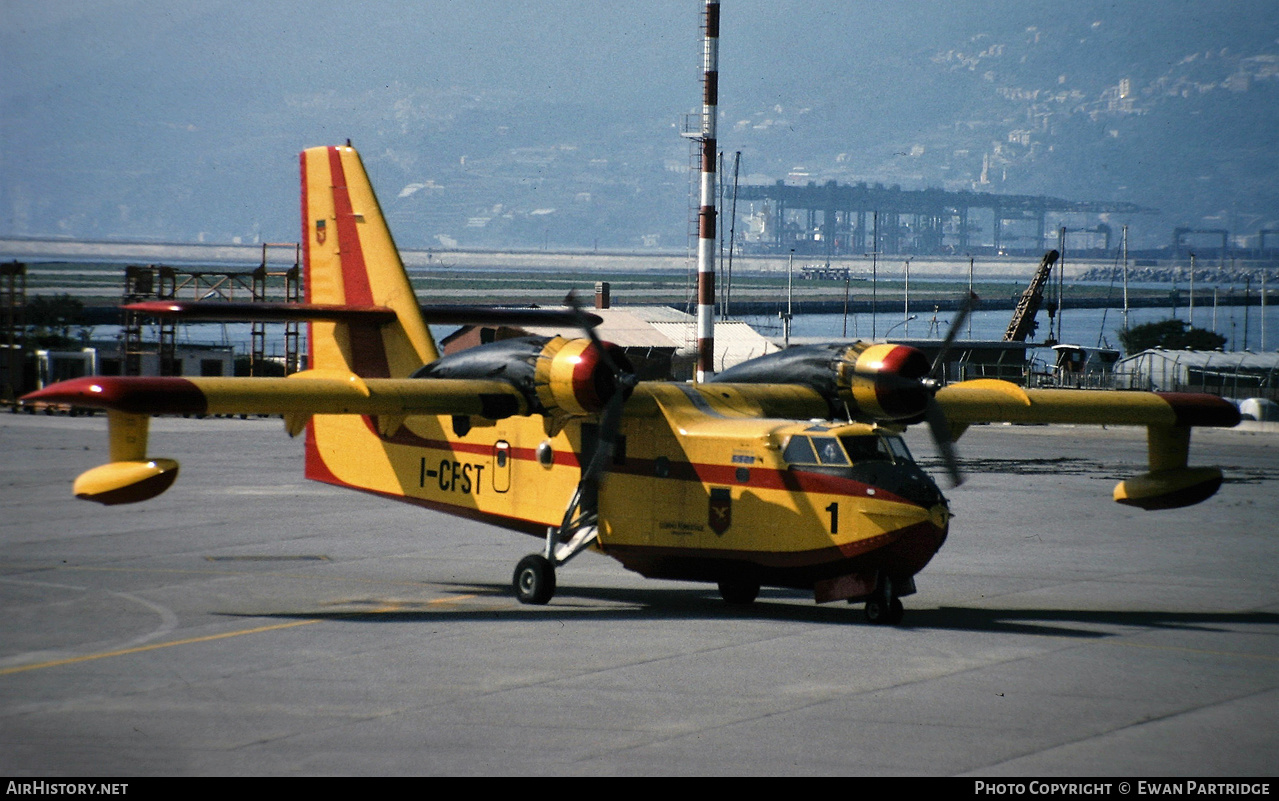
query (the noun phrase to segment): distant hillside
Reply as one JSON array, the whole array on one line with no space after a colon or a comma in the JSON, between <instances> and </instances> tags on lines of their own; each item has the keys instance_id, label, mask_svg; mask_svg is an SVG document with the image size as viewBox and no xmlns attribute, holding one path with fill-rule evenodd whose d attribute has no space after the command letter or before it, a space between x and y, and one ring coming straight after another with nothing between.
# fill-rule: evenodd
<instances>
[{"instance_id":1,"label":"distant hillside","mask_svg":"<svg viewBox=\"0 0 1279 801\"><path fill-rule=\"evenodd\" d=\"M688 235L689 146L678 134L679 117L699 103L696 3L655 3L646 17L626 6L583 9L564 0L519 9L486 0L379 15L349 18L342 35L317 47L316 32L289 15L292 3L270 4L251 21L235 3L215 1L160 15L126 3L59 15L41 26L11 25L0 31L6 81L0 100L0 235L179 241L277 241L297 238L296 152L305 146L353 139L364 155L399 242L406 247L682 248ZM1131 220L1135 248L1165 245L1174 226L1229 229L1240 237L1279 226L1279 19L1268 2L1127 2L806 3L735 0L726 4L721 54L721 148L742 151L744 182L860 181L1130 202L1162 211Z\"/></svg>"}]
</instances>

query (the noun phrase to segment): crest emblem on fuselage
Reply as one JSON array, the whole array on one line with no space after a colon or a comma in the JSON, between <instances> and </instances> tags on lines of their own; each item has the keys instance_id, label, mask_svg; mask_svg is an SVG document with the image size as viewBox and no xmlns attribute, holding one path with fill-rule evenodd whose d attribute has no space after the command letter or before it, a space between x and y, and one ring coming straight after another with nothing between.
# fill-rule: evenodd
<instances>
[{"instance_id":1,"label":"crest emblem on fuselage","mask_svg":"<svg viewBox=\"0 0 1279 801\"><path fill-rule=\"evenodd\" d=\"M317 219L315 222L315 235L317 243L322 244L325 242L326 236L326 220L322 219Z\"/></svg>"},{"instance_id":2,"label":"crest emblem on fuselage","mask_svg":"<svg viewBox=\"0 0 1279 801\"><path fill-rule=\"evenodd\" d=\"M710 493L708 513L708 526L718 535L723 535L731 525L732 511L731 507L732 501L730 488L712 488Z\"/></svg>"}]
</instances>

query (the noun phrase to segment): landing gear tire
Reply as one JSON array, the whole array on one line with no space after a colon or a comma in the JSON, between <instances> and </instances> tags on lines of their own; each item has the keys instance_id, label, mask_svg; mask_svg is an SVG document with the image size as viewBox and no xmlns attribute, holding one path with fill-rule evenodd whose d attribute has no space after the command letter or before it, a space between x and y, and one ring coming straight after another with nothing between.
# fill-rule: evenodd
<instances>
[{"instance_id":1,"label":"landing gear tire","mask_svg":"<svg viewBox=\"0 0 1279 801\"><path fill-rule=\"evenodd\" d=\"M533 554L524 558L517 564L513 576L513 586L518 600L525 604L543 605L549 602L556 590L556 581L554 565L543 555Z\"/></svg>"},{"instance_id":2,"label":"landing gear tire","mask_svg":"<svg viewBox=\"0 0 1279 801\"><path fill-rule=\"evenodd\" d=\"M731 605L745 606L753 603L758 597L760 590L760 582L749 579L737 577L722 579L718 583L718 588L721 596L725 602Z\"/></svg>"},{"instance_id":3,"label":"landing gear tire","mask_svg":"<svg viewBox=\"0 0 1279 801\"><path fill-rule=\"evenodd\" d=\"M868 600L865 605L864 612L868 622L878 625L898 625L904 617L904 607L900 599L895 597L886 602L880 598Z\"/></svg>"}]
</instances>

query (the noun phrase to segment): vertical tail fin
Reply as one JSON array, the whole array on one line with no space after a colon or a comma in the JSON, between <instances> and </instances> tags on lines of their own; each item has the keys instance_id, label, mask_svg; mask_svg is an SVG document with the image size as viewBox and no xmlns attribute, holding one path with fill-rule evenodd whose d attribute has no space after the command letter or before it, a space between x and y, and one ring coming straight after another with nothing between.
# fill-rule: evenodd
<instances>
[{"instance_id":1,"label":"vertical tail fin","mask_svg":"<svg viewBox=\"0 0 1279 801\"><path fill-rule=\"evenodd\" d=\"M347 370L362 377L406 377L420 366L438 358L438 353L359 155L350 145L308 148L300 154L303 257L307 303L388 307L396 312L396 322L378 327L337 322L311 322L309 336L310 368Z\"/></svg>"}]
</instances>

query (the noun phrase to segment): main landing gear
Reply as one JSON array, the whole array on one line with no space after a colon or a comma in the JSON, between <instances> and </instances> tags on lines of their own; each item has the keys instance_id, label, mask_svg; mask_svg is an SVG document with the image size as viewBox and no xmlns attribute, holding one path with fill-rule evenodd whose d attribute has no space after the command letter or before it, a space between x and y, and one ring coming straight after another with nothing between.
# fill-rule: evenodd
<instances>
[{"instance_id":1,"label":"main landing gear","mask_svg":"<svg viewBox=\"0 0 1279 801\"><path fill-rule=\"evenodd\" d=\"M517 598L523 604L545 605L553 597L556 587L555 569L553 563L542 554L532 554L523 558L516 566L513 577L513 584Z\"/></svg>"},{"instance_id":2,"label":"main landing gear","mask_svg":"<svg viewBox=\"0 0 1279 801\"><path fill-rule=\"evenodd\" d=\"M598 540L598 527L593 524L578 528L567 542L559 542L559 527L548 527L546 551L542 554L531 554L523 558L516 566L512 582L517 599L523 604L544 605L550 601L556 590L555 567L564 564Z\"/></svg>"}]
</instances>

